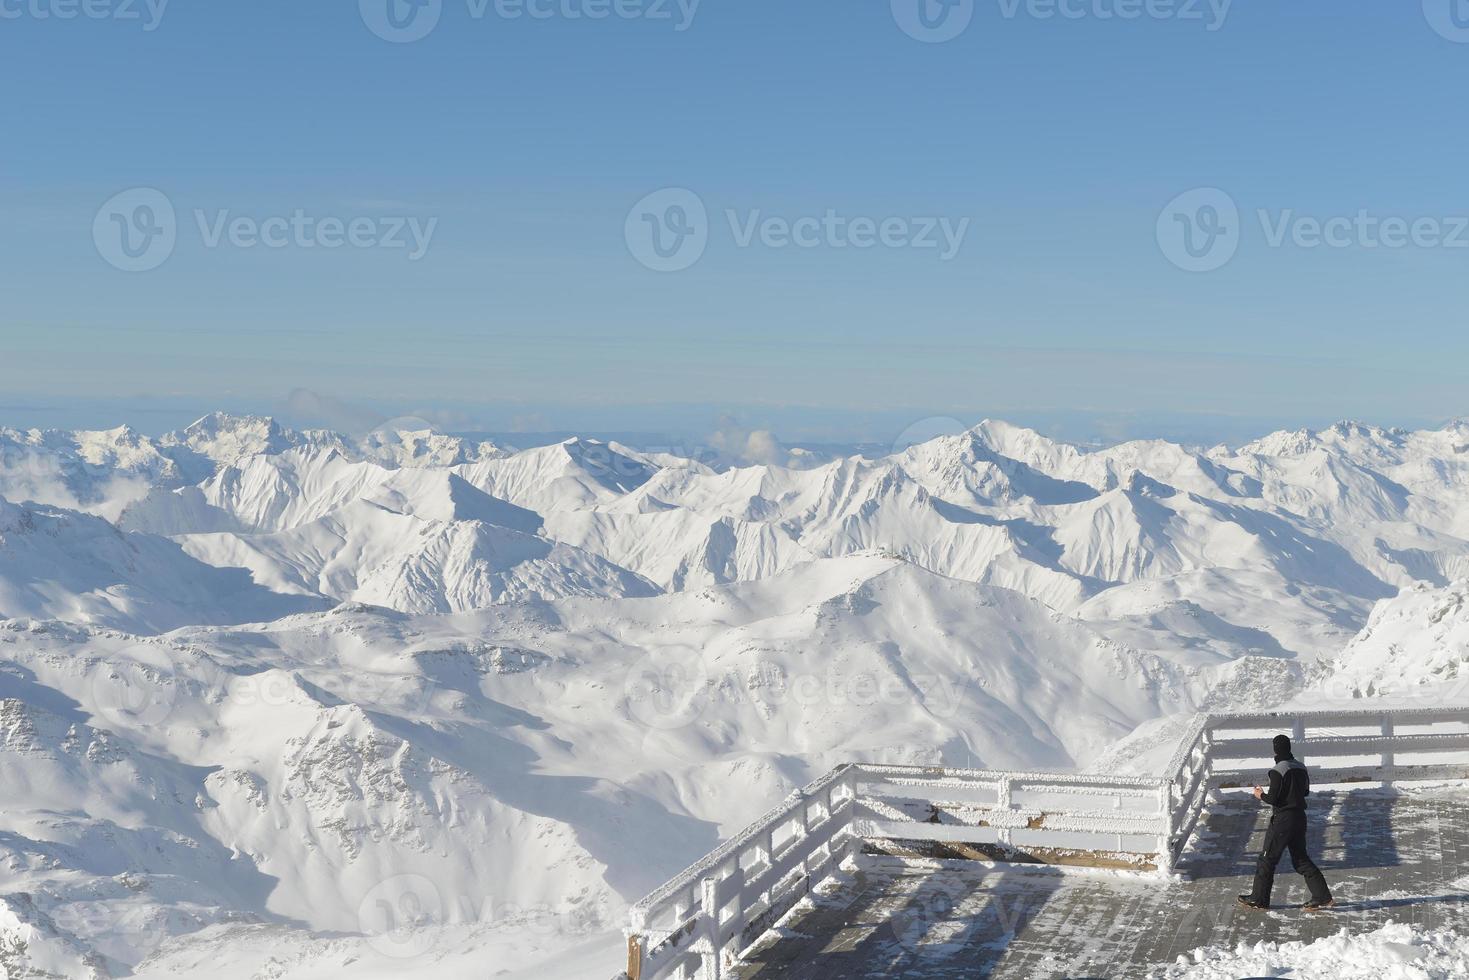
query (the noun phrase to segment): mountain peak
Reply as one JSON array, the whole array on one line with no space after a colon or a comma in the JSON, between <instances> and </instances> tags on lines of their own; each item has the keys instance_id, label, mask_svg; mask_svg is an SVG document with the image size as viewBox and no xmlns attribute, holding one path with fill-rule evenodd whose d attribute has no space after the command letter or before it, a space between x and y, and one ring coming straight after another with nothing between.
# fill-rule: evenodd
<instances>
[{"instance_id":1,"label":"mountain peak","mask_svg":"<svg viewBox=\"0 0 1469 980\"><path fill-rule=\"evenodd\" d=\"M227 432L253 431L276 435L282 433L283 429L273 417L249 415L235 415L223 412L213 412L198 419L181 431L185 435L216 435Z\"/></svg>"}]
</instances>

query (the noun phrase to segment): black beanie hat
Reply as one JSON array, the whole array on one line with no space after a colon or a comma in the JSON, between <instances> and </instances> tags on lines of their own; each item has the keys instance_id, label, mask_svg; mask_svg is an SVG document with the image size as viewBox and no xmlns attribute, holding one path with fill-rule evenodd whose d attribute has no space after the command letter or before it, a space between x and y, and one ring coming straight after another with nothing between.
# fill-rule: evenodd
<instances>
[{"instance_id":1,"label":"black beanie hat","mask_svg":"<svg viewBox=\"0 0 1469 980\"><path fill-rule=\"evenodd\" d=\"M1291 755L1292 750L1290 738L1283 733L1274 737L1272 744L1274 753L1278 757L1283 757Z\"/></svg>"}]
</instances>

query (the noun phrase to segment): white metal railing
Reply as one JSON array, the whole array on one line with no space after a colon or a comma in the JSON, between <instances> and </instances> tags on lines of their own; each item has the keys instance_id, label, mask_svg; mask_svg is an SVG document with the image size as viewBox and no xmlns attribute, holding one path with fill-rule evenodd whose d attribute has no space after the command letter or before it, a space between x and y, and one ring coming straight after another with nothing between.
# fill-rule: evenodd
<instances>
[{"instance_id":1,"label":"white metal railing","mask_svg":"<svg viewBox=\"0 0 1469 980\"><path fill-rule=\"evenodd\" d=\"M1196 716L1161 778L1012 772L858 764L843 765L793 794L753 824L631 908L627 974L630 980L718 980L732 961L861 847L904 855L969 857L1170 872L1190 841L1211 789L1263 774L1270 736L1291 733L1296 756L1310 765L1314 785L1469 779L1469 707L1217 714Z\"/></svg>"},{"instance_id":2,"label":"white metal railing","mask_svg":"<svg viewBox=\"0 0 1469 980\"><path fill-rule=\"evenodd\" d=\"M638 903L631 911L628 935L628 976L633 980L671 977L712 979L720 976L726 960L748 946L816 885L838 868L858 839L850 835L852 805L855 794L855 766L843 766L797 791L755 823Z\"/></svg>"},{"instance_id":3,"label":"white metal railing","mask_svg":"<svg viewBox=\"0 0 1469 980\"><path fill-rule=\"evenodd\" d=\"M1037 861L1056 864L1081 863L1140 868L1152 866L1166 839L1168 807L1158 779L1130 777L989 772L974 770L857 765L853 836L895 853L937 857L960 856Z\"/></svg>"},{"instance_id":4,"label":"white metal railing","mask_svg":"<svg viewBox=\"0 0 1469 980\"><path fill-rule=\"evenodd\" d=\"M1409 781L1469 779L1469 707L1367 709L1210 714L1196 718L1167 769L1170 800L1170 852L1162 864L1171 865L1186 848L1211 788L1263 781L1262 756L1268 755L1269 739L1282 732L1291 735L1295 756L1310 767L1313 786L1373 782L1386 786Z\"/></svg>"},{"instance_id":5,"label":"white metal railing","mask_svg":"<svg viewBox=\"0 0 1469 980\"><path fill-rule=\"evenodd\" d=\"M1031 773L1000 773L959 769L853 764L843 766L796 792L749 827L634 906L628 936L628 976L636 980L660 978L718 978L737 953L748 947L863 844L898 852L942 856L958 847L960 855L1053 863L1083 863L1151 869L1167 847L1168 811L1162 782L1153 778Z\"/></svg>"}]
</instances>

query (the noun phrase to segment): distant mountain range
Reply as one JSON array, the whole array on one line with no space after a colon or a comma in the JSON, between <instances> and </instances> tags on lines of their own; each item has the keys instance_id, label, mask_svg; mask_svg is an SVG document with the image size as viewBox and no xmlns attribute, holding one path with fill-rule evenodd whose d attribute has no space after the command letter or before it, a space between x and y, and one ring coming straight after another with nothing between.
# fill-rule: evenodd
<instances>
[{"instance_id":1,"label":"distant mountain range","mask_svg":"<svg viewBox=\"0 0 1469 980\"><path fill-rule=\"evenodd\" d=\"M489 959L530 976L572 975L616 946L623 907L813 774L849 758L1002 767L1084 768L1138 728L1183 711L1281 703L1312 683L1346 698L1456 690L1469 672L1469 422L1417 433L1348 423L1199 452L1157 441L1086 451L998 421L882 457L803 457L802 467L722 466L581 438L522 451L430 432L295 432L269 419L213 415L169 436L0 429L0 894L0 964L70 976L250 976L389 976L409 962L444 976L481 976ZM407 895L419 912L388 929L378 912Z\"/></svg>"}]
</instances>

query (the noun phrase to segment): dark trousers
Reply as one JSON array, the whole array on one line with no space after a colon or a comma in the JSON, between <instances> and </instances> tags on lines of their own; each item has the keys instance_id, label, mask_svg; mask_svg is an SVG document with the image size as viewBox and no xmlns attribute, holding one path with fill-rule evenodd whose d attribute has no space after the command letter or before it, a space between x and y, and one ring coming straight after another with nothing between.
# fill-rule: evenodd
<instances>
[{"instance_id":1,"label":"dark trousers","mask_svg":"<svg viewBox=\"0 0 1469 980\"><path fill-rule=\"evenodd\" d=\"M1306 813L1302 810L1283 810L1273 814L1267 831L1263 850L1258 860L1251 900L1262 906L1269 906L1276 868L1283 854L1289 849L1294 869L1304 877L1314 902L1323 902L1331 900L1331 894L1323 875L1307 854L1307 832Z\"/></svg>"}]
</instances>

